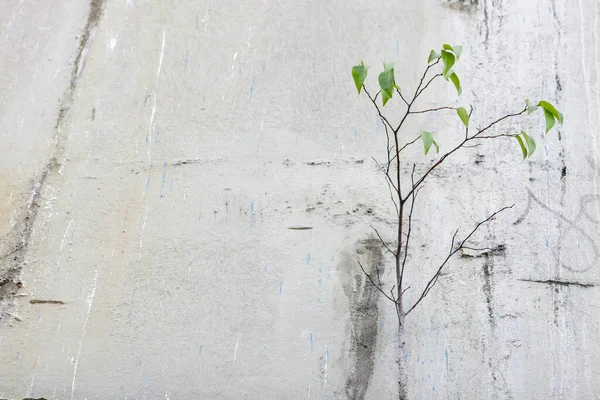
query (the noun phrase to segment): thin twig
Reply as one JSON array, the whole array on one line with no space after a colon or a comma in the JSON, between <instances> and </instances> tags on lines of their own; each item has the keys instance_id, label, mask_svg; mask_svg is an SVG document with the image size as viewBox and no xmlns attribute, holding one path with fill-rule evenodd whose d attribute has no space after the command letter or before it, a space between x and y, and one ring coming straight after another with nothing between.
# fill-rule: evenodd
<instances>
[{"instance_id":1,"label":"thin twig","mask_svg":"<svg viewBox=\"0 0 600 400\"><path fill-rule=\"evenodd\" d=\"M456 253L462 249L464 245L481 226L489 221L494 219L496 215L505 210L513 207L514 205L504 207L495 212L482 221L476 224L476 225L466 237L462 240L458 246L454 249L456 236L458 232L458 228L454 233L450 247L449 253L428 283L416 302L413 306L409 308L405 315L408 315L427 295L437 282L438 279L443 269L451 257Z\"/></svg>"},{"instance_id":2,"label":"thin twig","mask_svg":"<svg viewBox=\"0 0 600 400\"><path fill-rule=\"evenodd\" d=\"M379 233L376 228L371 225L370 225L373 230L374 230L382 244L393 256L395 254L388 246L384 241Z\"/></svg>"},{"instance_id":3,"label":"thin twig","mask_svg":"<svg viewBox=\"0 0 600 400\"><path fill-rule=\"evenodd\" d=\"M424 113L433 112L441 110L448 109L455 110L456 108L457 107L445 106L443 107L441 107L423 110L417 111L411 111L410 114L420 114Z\"/></svg>"},{"instance_id":4,"label":"thin twig","mask_svg":"<svg viewBox=\"0 0 600 400\"><path fill-rule=\"evenodd\" d=\"M398 89L396 89L396 90L398 94L407 106L409 106L409 104L403 96L400 90Z\"/></svg>"},{"instance_id":5,"label":"thin twig","mask_svg":"<svg viewBox=\"0 0 600 400\"><path fill-rule=\"evenodd\" d=\"M393 130L393 127L381 112L376 102L376 99L379 92L377 94L375 97L376 98L371 97L370 93L369 93L364 85L363 84L363 89L364 91L367 95L374 105L377 111L380 118L387 123L389 127Z\"/></svg>"},{"instance_id":6,"label":"thin twig","mask_svg":"<svg viewBox=\"0 0 600 400\"><path fill-rule=\"evenodd\" d=\"M389 300L395 303L395 301L382 290L381 287L376 284L371 277L370 274L367 273L360 262L359 260L358 263L360 267L363 272L367 277L372 284Z\"/></svg>"}]
</instances>

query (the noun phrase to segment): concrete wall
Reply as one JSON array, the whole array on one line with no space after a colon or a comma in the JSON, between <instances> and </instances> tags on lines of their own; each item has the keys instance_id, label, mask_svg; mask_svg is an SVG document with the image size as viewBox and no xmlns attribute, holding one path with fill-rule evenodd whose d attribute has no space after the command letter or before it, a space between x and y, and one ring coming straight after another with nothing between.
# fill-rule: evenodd
<instances>
[{"instance_id":1,"label":"concrete wall","mask_svg":"<svg viewBox=\"0 0 600 400\"><path fill-rule=\"evenodd\" d=\"M281 0L199 1L168 0L6 1L0 7L0 398L103 399L398 399L398 356L407 368L409 399L593 399L600 391L598 276L600 205L598 143L600 72L599 5L596 0L446 0L400 1ZM458 69L465 91L458 101L453 86L437 81L420 106L474 104L474 127L521 108L526 97L554 101L566 116L566 124L543 139L542 115L506 122L497 132L527 130L538 140L538 152L524 163L515 141L493 141L455 155L425 186L415 216L415 241L410 260L408 299L413 301L446 251L456 226L464 231L502 205L517 205L477 233L473 246L497 249L454 259L434 291L407 320L405 354L399 354L394 310L366 281L355 261L379 268L389 289L393 265L372 234L371 224L391 242L394 232L393 204L371 157L383 157L386 137L367 98L356 96L349 68L362 59L373 67L368 86L373 88L381 60L397 61L398 83L408 92L414 90L430 49L447 42L466 45ZM435 131L444 152L462 135L458 118L452 112L411 118L405 138L424 128ZM421 174L436 158L416 148L407 156ZM402 106L397 98L387 110L393 120Z\"/></svg>"}]
</instances>

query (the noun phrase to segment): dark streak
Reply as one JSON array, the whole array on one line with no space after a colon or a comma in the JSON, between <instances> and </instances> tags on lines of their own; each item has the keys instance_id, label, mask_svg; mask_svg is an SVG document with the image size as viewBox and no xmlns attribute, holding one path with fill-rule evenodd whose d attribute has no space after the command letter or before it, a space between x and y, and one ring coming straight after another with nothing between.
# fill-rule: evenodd
<instances>
[{"instance_id":1,"label":"dark streak","mask_svg":"<svg viewBox=\"0 0 600 400\"><path fill-rule=\"evenodd\" d=\"M37 177L33 180L31 192L24 214L24 218L16 224L11 234L12 238L8 239L2 244L4 248L11 248L5 254L0 256L0 260L8 259L7 266L0 266L0 300L12 300L14 296L22 285L19 279L20 273L34 229L34 225L41 204L42 190L49 176L56 172L60 166L59 160L64 150L64 138L60 133L60 128L72 104L77 81L83 67L82 57L95 28L96 28L101 16L104 3L104 0L91 0L87 21L83 32L80 38L76 57L73 63L69 85L61 99L54 129L55 143L55 149ZM0 320L7 314L0 313ZM12 239L13 245L7 244Z\"/></svg>"},{"instance_id":2,"label":"dark streak","mask_svg":"<svg viewBox=\"0 0 600 400\"><path fill-rule=\"evenodd\" d=\"M593 283L585 283L573 281L556 280L552 279L545 280L523 279L519 279L520 281L545 284L563 286L576 286L585 288L596 287L597 285Z\"/></svg>"},{"instance_id":3,"label":"dark streak","mask_svg":"<svg viewBox=\"0 0 600 400\"><path fill-rule=\"evenodd\" d=\"M313 228L314 227L302 226L297 226L292 227L287 227L287 229L292 230L312 230Z\"/></svg>"},{"instance_id":4,"label":"dark streak","mask_svg":"<svg viewBox=\"0 0 600 400\"><path fill-rule=\"evenodd\" d=\"M50 300L36 299L32 299L28 302L31 304L56 304L61 305L65 304L65 302L58 300Z\"/></svg>"}]
</instances>

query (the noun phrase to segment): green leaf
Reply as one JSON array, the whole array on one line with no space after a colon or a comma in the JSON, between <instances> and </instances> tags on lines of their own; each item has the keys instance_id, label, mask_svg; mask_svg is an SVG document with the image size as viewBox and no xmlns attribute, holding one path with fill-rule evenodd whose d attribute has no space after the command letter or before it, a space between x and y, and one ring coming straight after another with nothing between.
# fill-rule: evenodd
<instances>
[{"instance_id":1,"label":"green leaf","mask_svg":"<svg viewBox=\"0 0 600 400\"><path fill-rule=\"evenodd\" d=\"M463 49L463 46L460 46L456 45L452 47L455 54L457 60L459 60Z\"/></svg>"},{"instance_id":2,"label":"green leaf","mask_svg":"<svg viewBox=\"0 0 600 400\"><path fill-rule=\"evenodd\" d=\"M435 50L431 50L430 55L429 53L428 63L430 63L435 60L440 58L441 57L439 53L438 54Z\"/></svg>"},{"instance_id":3,"label":"green leaf","mask_svg":"<svg viewBox=\"0 0 600 400\"><path fill-rule=\"evenodd\" d=\"M522 130L521 129L521 134L525 140L526 143L528 148L527 156L529 157L535 152L536 148L536 144L533 138L532 138L528 135Z\"/></svg>"},{"instance_id":4,"label":"green leaf","mask_svg":"<svg viewBox=\"0 0 600 400\"><path fill-rule=\"evenodd\" d=\"M540 106L545 110L549 111L553 116L553 117L557 119L562 126L563 122L563 116L553 105L546 101L543 100L538 103L539 107Z\"/></svg>"},{"instance_id":5,"label":"green leaf","mask_svg":"<svg viewBox=\"0 0 600 400\"><path fill-rule=\"evenodd\" d=\"M388 92L382 91L382 96L383 106L385 106L387 102L391 99L391 95L390 97L387 93Z\"/></svg>"},{"instance_id":6,"label":"green leaf","mask_svg":"<svg viewBox=\"0 0 600 400\"><path fill-rule=\"evenodd\" d=\"M352 70L352 76L358 92L359 95L361 92L362 87L367 76L367 66L366 68L364 64L361 60L361 64L353 67Z\"/></svg>"},{"instance_id":7,"label":"green leaf","mask_svg":"<svg viewBox=\"0 0 600 400\"><path fill-rule=\"evenodd\" d=\"M436 147L436 152L440 153L439 152L439 146L433 138L433 133L425 131L421 131L420 134L424 144L424 150L426 155L430 149L432 144Z\"/></svg>"},{"instance_id":8,"label":"green leaf","mask_svg":"<svg viewBox=\"0 0 600 400\"><path fill-rule=\"evenodd\" d=\"M523 141L519 135L515 136L521 148L523 156L523 158L524 160L527 156L527 149L526 149L524 144Z\"/></svg>"},{"instance_id":9,"label":"green leaf","mask_svg":"<svg viewBox=\"0 0 600 400\"><path fill-rule=\"evenodd\" d=\"M381 88L383 101L384 107L388 100L392 98L393 93L395 85L395 82L393 65L392 63L392 68L386 70L380 74L378 78L379 84Z\"/></svg>"},{"instance_id":10,"label":"green leaf","mask_svg":"<svg viewBox=\"0 0 600 400\"><path fill-rule=\"evenodd\" d=\"M463 49L463 46L458 45L452 46L448 44L444 44L442 49L453 52L456 57L457 61L459 59Z\"/></svg>"},{"instance_id":11,"label":"green leaf","mask_svg":"<svg viewBox=\"0 0 600 400\"><path fill-rule=\"evenodd\" d=\"M450 79L453 83L456 88L457 91L459 96L461 95L462 91L461 84L460 86L460 81L457 75L453 72L450 76Z\"/></svg>"},{"instance_id":12,"label":"green leaf","mask_svg":"<svg viewBox=\"0 0 600 400\"><path fill-rule=\"evenodd\" d=\"M455 63L455 55L451 52L446 50L442 50L441 56L443 63L443 71L444 77L448 80L447 74Z\"/></svg>"},{"instance_id":13,"label":"green leaf","mask_svg":"<svg viewBox=\"0 0 600 400\"><path fill-rule=\"evenodd\" d=\"M538 106L534 104L531 103L529 99L527 99L525 100L527 107L527 113L530 114L538 109Z\"/></svg>"},{"instance_id":14,"label":"green leaf","mask_svg":"<svg viewBox=\"0 0 600 400\"><path fill-rule=\"evenodd\" d=\"M462 107L460 107L457 109L457 113L460 118L465 126L466 127L468 128L469 124L469 117L468 113L466 109Z\"/></svg>"},{"instance_id":15,"label":"green leaf","mask_svg":"<svg viewBox=\"0 0 600 400\"><path fill-rule=\"evenodd\" d=\"M544 112L546 124L546 134L550 131L555 124L555 120L554 116L551 112L544 108Z\"/></svg>"}]
</instances>

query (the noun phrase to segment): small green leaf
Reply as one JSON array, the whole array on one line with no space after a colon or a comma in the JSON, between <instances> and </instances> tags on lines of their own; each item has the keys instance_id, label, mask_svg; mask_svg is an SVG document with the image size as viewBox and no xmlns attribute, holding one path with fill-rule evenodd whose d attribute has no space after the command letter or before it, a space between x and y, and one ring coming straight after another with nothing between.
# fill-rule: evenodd
<instances>
[{"instance_id":1,"label":"small green leaf","mask_svg":"<svg viewBox=\"0 0 600 400\"><path fill-rule=\"evenodd\" d=\"M452 47L455 54L457 60L459 60L463 49L463 46L456 45Z\"/></svg>"},{"instance_id":2,"label":"small green leaf","mask_svg":"<svg viewBox=\"0 0 600 400\"><path fill-rule=\"evenodd\" d=\"M424 144L424 150L426 155L430 149L432 144L436 147L436 152L440 153L439 152L439 146L433 138L433 133L425 131L421 131L420 134Z\"/></svg>"},{"instance_id":3,"label":"small green leaf","mask_svg":"<svg viewBox=\"0 0 600 400\"><path fill-rule=\"evenodd\" d=\"M394 62L384 62L384 71L388 71L393 69L395 64Z\"/></svg>"},{"instance_id":4,"label":"small green leaf","mask_svg":"<svg viewBox=\"0 0 600 400\"><path fill-rule=\"evenodd\" d=\"M366 68L364 64L361 60L361 64L353 67L352 70L352 76L358 92L359 95L361 92L362 87L367 76L367 66Z\"/></svg>"},{"instance_id":5,"label":"small green leaf","mask_svg":"<svg viewBox=\"0 0 600 400\"><path fill-rule=\"evenodd\" d=\"M387 102L391 99L391 95L390 97L387 93L388 92L382 91L382 101L383 106L385 106Z\"/></svg>"},{"instance_id":6,"label":"small green leaf","mask_svg":"<svg viewBox=\"0 0 600 400\"><path fill-rule=\"evenodd\" d=\"M440 58L441 57L439 53L438 54L435 50L431 50L430 55L429 53L428 63L430 63L435 60Z\"/></svg>"},{"instance_id":7,"label":"small green leaf","mask_svg":"<svg viewBox=\"0 0 600 400\"><path fill-rule=\"evenodd\" d=\"M446 50L442 50L441 56L443 63L443 73L446 80L448 79L447 75L450 70L455 63L456 59L455 60L455 55L451 52Z\"/></svg>"},{"instance_id":8,"label":"small green leaf","mask_svg":"<svg viewBox=\"0 0 600 400\"><path fill-rule=\"evenodd\" d=\"M527 113L530 114L537 110L538 108L538 106L532 103L531 103L529 99L527 99L525 100L527 107Z\"/></svg>"},{"instance_id":9,"label":"small green leaf","mask_svg":"<svg viewBox=\"0 0 600 400\"><path fill-rule=\"evenodd\" d=\"M546 134L550 131L555 124L555 120L554 116L551 112L544 108L544 112L546 124Z\"/></svg>"},{"instance_id":10,"label":"small green leaf","mask_svg":"<svg viewBox=\"0 0 600 400\"><path fill-rule=\"evenodd\" d=\"M460 107L457 109L457 113L460 118L465 126L466 127L468 128L469 124L469 117L468 113L466 109L462 107Z\"/></svg>"},{"instance_id":11,"label":"small green leaf","mask_svg":"<svg viewBox=\"0 0 600 400\"><path fill-rule=\"evenodd\" d=\"M383 102L384 107L388 100L392 98L393 93L395 85L394 70L392 64L392 68L386 70L379 75L378 79L382 94Z\"/></svg>"},{"instance_id":12,"label":"small green leaf","mask_svg":"<svg viewBox=\"0 0 600 400\"><path fill-rule=\"evenodd\" d=\"M453 72L450 76L450 79L453 83L456 88L457 91L459 96L461 95L462 91L461 84L460 86L460 81L457 75Z\"/></svg>"},{"instance_id":13,"label":"small green leaf","mask_svg":"<svg viewBox=\"0 0 600 400\"><path fill-rule=\"evenodd\" d=\"M459 59L463 49L463 46L458 45L452 46L448 44L444 44L442 49L453 52L456 57L457 61Z\"/></svg>"},{"instance_id":14,"label":"small green leaf","mask_svg":"<svg viewBox=\"0 0 600 400\"><path fill-rule=\"evenodd\" d=\"M515 136L521 148L523 156L523 158L524 160L527 156L527 149L526 149L524 144L523 141L519 135Z\"/></svg>"},{"instance_id":15,"label":"small green leaf","mask_svg":"<svg viewBox=\"0 0 600 400\"><path fill-rule=\"evenodd\" d=\"M546 101L543 100L538 103L539 107L540 106L545 110L549 111L553 116L553 117L557 119L562 126L563 120L563 116L553 105Z\"/></svg>"},{"instance_id":16,"label":"small green leaf","mask_svg":"<svg viewBox=\"0 0 600 400\"><path fill-rule=\"evenodd\" d=\"M527 155L527 157L529 157L535 152L536 148L536 144L533 138L532 138L528 135L522 130L521 129L521 134L525 140L526 143L528 148Z\"/></svg>"}]
</instances>

